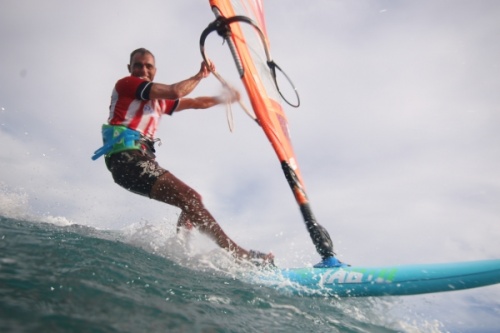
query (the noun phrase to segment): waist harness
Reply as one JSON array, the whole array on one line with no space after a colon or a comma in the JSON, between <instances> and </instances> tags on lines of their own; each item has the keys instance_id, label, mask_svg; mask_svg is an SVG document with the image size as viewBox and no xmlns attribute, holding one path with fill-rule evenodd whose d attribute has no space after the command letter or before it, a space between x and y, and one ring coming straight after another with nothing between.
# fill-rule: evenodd
<instances>
[{"instance_id":1,"label":"waist harness","mask_svg":"<svg viewBox=\"0 0 500 333\"><path fill-rule=\"evenodd\" d=\"M93 157L92 155L92 160L96 160L103 155L110 155L119 152L127 150L141 150L141 145L140 141L141 139L141 135L138 131L132 130L124 126L120 126L108 125L104 124L102 127L103 146L95 151Z\"/></svg>"}]
</instances>

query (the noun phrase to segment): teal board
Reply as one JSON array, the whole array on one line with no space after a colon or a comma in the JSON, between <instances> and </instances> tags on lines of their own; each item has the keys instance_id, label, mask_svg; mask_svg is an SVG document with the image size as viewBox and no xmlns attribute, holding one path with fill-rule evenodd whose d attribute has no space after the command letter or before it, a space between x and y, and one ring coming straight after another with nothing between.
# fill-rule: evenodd
<instances>
[{"instance_id":1,"label":"teal board","mask_svg":"<svg viewBox=\"0 0 500 333\"><path fill-rule=\"evenodd\" d=\"M500 259L495 260L488 260L452 263L408 265L381 267L361 267L353 266L333 268L299 268L283 269L281 272L284 278L309 290L317 290L324 294L343 297L382 296L395 296L410 295L451 291L480 287L500 283Z\"/></svg>"}]
</instances>

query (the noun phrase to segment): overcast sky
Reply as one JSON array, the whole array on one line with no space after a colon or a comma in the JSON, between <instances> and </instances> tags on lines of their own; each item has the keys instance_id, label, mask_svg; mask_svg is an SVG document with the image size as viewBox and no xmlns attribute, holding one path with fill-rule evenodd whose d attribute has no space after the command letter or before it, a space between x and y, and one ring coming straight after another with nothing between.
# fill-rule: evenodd
<instances>
[{"instance_id":1,"label":"overcast sky","mask_svg":"<svg viewBox=\"0 0 500 333\"><path fill-rule=\"evenodd\" d=\"M285 1L268 1L264 4L273 57L298 86L302 103L298 110L286 107L295 150L313 209L320 223L330 231L340 258L353 264L384 265L500 258L500 3L496 1ZM1 67L0 86L0 176L2 207L5 212L17 204L38 215L63 217L71 222L102 228L120 229L144 221L155 224L174 224L179 210L129 193L115 185L102 159L94 162L89 157L101 145L100 126L106 121L111 90L118 79L127 75L126 66L131 50L143 46L155 52L158 70L156 81L171 84L197 73L201 60L198 43L201 32L214 19L207 1L112 1L2 0L0 14ZM203 194L207 206L231 237L244 247L274 252L280 265L290 266L319 261L276 157L262 131L235 104L233 108L235 132L229 133L224 107L200 111L187 111L163 118L158 135L164 143L157 149L159 163ZM214 34L209 37L207 52L223 76L234 85L241 86L223 41ZM220 93L220 84L213 78L206 78L192 95ZM500 295L498 286L491 289Z\"/></svg>"}]
</instances>

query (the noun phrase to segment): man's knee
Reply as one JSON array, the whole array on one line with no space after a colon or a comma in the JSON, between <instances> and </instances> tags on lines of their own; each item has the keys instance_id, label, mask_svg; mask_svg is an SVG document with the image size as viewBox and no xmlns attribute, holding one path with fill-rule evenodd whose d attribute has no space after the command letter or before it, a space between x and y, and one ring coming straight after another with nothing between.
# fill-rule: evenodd
<instances>
[{"instance_id":1,"label":"man's knee","mask_svg":"<svg viewBox=\"0 0 500 333\"><path fill-rule=\"evenodd\" d=\"M187 209L191 211L195 211L204 208L203 202L202 201L202 197L199 193L192 189L189 189L185 196L185 204Z\"/></svg>"}]
</instances>

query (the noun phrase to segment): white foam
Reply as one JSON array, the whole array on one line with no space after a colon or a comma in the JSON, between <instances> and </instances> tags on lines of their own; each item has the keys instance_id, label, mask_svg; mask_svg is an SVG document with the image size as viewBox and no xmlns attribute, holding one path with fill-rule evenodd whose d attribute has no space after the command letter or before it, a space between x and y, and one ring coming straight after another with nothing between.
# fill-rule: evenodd
<instances>
[{"instance_id":1,"label":"white foam","mask_svg":"<svg viewBox=\"0 0 500 333\"><path fill-rule=\"evenodd\" d=\"M11 191L1 184L0 185L0 215L4 217L19 220L24 220L32 222L41 222L48 223L60 226L68 226L74 223L62 216L40 215L35 214L30 211L29 202L29 198L27 194L21 191Z\"/></svg>"}]
</instances>

